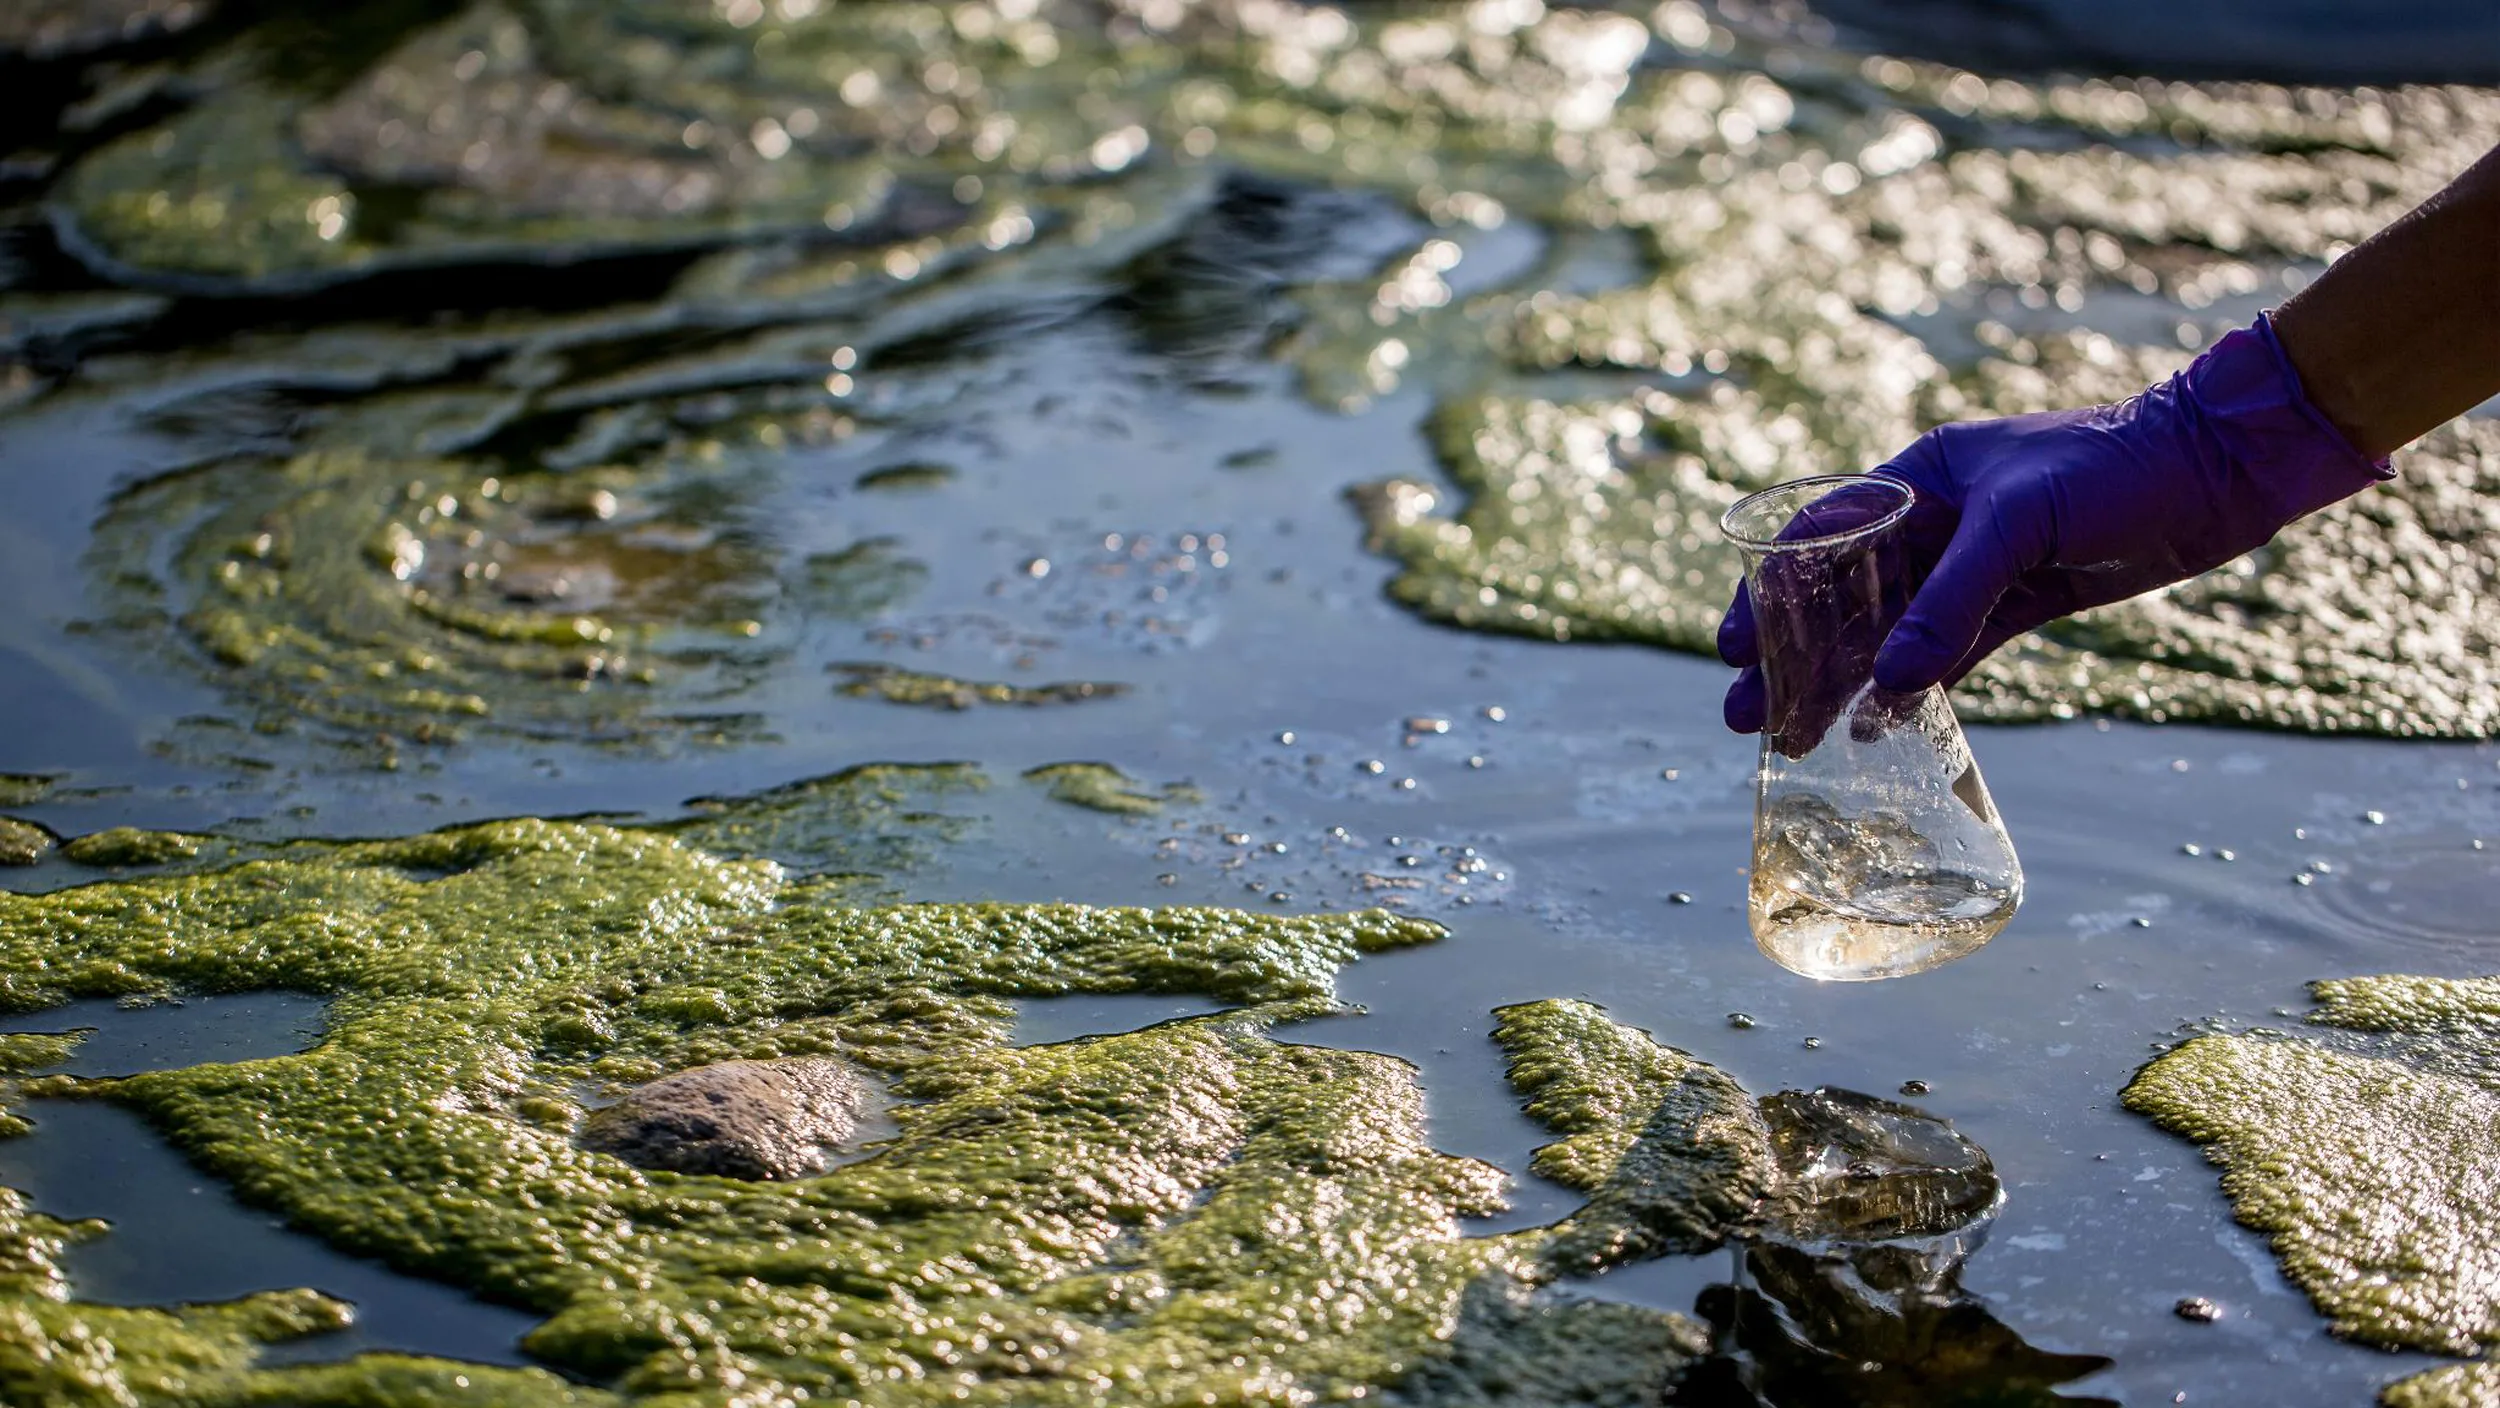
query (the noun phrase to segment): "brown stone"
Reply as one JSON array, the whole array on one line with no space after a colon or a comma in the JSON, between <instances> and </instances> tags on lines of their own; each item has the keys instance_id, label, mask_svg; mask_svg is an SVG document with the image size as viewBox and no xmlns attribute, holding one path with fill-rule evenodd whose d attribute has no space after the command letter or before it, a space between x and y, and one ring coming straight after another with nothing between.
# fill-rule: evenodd
<instances>
[{"instance_id":1,"label":"brown stone","mask_svg":"<svg viewBox=\"0 0 2500 1408\"><path fill-rule=\"evenodd\" d=\"M640 1087L615 1104L592 1113L582 1128L581 1144L646 1169L760 1180L784 1180L808 1177L826 1168L828 1148L853 1138L869 1105L868 1081L842 1062L823 1058L794 1058L764 1061L731 1061L678 1072Z\"/></svg>"}]
</instances>

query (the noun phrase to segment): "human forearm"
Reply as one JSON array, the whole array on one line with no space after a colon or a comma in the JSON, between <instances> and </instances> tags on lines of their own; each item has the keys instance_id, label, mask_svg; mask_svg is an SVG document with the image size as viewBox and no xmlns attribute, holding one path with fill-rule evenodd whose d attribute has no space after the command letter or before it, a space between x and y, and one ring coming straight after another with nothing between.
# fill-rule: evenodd
<instances>
[{"instance_id":1,"label":"human forearm","mask_svg":"<svg viewBox=\"0 0 2500 1408\"><path fill-rule=\"evenodd\" d=\"M2438 195L2346 255L2274 315L2274 328L2310 399L2364 456L2377 459L2500 392L2500 149L2495 149Z\"/></svg>"}]
</instances>

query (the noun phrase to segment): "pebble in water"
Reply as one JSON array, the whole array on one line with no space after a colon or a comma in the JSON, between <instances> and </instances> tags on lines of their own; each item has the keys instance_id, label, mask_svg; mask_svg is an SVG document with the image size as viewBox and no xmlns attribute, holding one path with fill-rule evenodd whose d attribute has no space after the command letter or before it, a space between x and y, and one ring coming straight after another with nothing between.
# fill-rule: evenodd
<instances>
[{"instance_id":1,"label":"pebble in water","mask_svg":"<svg viewBox=\"0 0 2500 1408\"><path fill-rule=\"evenodd\" d=\"M1803 1039L1803 1047L1809 1050L1820 1049L1823 1040L1817 1036L1808 1036Z\"/></svg>"},{"instance_id":2,"label":"pebble in water","mask_svg":"<svg viewBox=\"0 0 2500 1408\"><path fill-rule=\"evenodd\" d=\"M1727 1015L1727 1023L1732 1028L1740 1030L1750 1029L1757 1025L1756 1018L1749 1014L1742 1012L1732 1012Z\"/></svg>"},{"instance_id":3,"label":"pebble in water","mask_svg":"<svg viewBox=\"0 0 2500 1408\"><path fill-rule=\"evenodd\" d=\"M1691 903L1693 896L1688 892L1676 891L1669 894L1667 902L1677 905L1687 905Z\"/></svg>"},{"instance_id":4,"label":"pebble in water","mask_svg":"<svg viewBox=\"0 0 2500 1408\"><path fill-rule=\"evenodd\" d=\"M2210 1323L2220 1318L2222 1313L2220 1307L2208 1298L2196 1296L2179 1299L2174 1308L2174 1313L2181 1319L2197 1323Z\"/></svg>"},{"instance_id":5,"label":"pebble in water","mask_svg":"<svg viewBox=\"0 0 2500 1408\"><path fill-rule=\"evenodd\" d=\"M1928 1081L1917 1079L1904 1081L1899 1088L1902 1095L1915 1097L1929 1095L1932 1088Z\"/></svg>"}]
</instances>

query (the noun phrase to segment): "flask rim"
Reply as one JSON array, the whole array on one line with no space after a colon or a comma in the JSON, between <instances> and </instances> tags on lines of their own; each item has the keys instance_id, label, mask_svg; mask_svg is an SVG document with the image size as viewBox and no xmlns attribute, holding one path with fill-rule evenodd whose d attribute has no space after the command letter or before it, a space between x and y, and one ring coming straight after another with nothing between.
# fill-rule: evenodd
<instances>
[{"instance_id":1,"label":"flask rim","mask_svg":"<svg viewBox=\"0 0 2500 1408\"><path fill-rule=\"evenodd\" d=\"M1718 526L1723 537L1740 547L1758 551L1775 552L1843 544L1884 531L1907 515L1916 502L1915 490L1906 482L1878 472L1813 476L1792 480L1748 494L1729 507L1721 516ZM1747 533L1736 526L1742 516L1773 498L1798 497L1810 492L1817 497L1849 486L1878 485L1898 496L1897 504L1870 521L1831 533L1808 536L1786 536L1785 525L1774 536L1762 537ZM1813 500L1807 499L1800 503L1801 509Z\"/></svg>"}]
</instances>

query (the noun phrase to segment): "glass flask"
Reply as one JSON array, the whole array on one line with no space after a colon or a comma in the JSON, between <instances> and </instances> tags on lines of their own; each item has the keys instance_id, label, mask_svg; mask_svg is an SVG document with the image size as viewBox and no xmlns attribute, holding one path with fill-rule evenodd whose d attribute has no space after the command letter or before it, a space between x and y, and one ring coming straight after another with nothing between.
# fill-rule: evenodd
<instances>
[{"instance_id":1,"label":"glass flask","mask_svg":"<svg viewBox=\"0 0 2500 1408\"><path fill-rule=\"evenodd\" d=\"M1803 479L1749 495L1724 514L1721 531L1742 551L1768 700L1759 767L1749 910L1752 931L1763 953L1792 972L1823 980L1874 980L1925 971L1978 949L2011 919L2022 897L2022 868L1943 690L1904 694L1881 690L1870 679L1875 654L1915 588L1904 542L1914 491L1891 478L1854 474Z\"/></svg>"}]
</instances>

